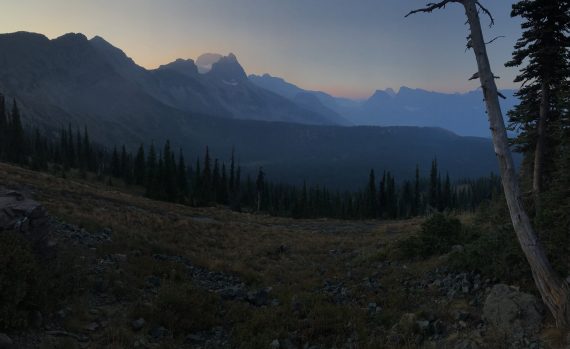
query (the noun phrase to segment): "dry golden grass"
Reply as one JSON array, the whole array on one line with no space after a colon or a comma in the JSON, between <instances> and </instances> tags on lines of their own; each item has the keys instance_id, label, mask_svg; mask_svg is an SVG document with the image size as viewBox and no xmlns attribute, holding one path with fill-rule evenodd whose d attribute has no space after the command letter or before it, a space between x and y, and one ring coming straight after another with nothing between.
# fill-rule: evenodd
<instances>
[{"instance_id":1,"label":"dry golden grass","mask_svg":"<svg viewBox=\"0 0 570 349\"><path fill-rule=\"evenodd\" d=\"M137 290L144 287L144 277L150 274L169 275L169 287L189 287L177 265L156 262L151 255L158 253L184 256L196 264L212 270L236 274L251 287L273 287L271 295L279 300L280 305L266 308L253 307L241 302L227 302L220 308L220 300L213 298L207 302L178 299L181 307L203 309L214 312L215 319L208 318L208 324L219 324L230 328L233 346L244 348L266 348L274 338L286 338L293 334L298 342L342 347L349 337L353 339L355 348L372 348L387 347L386 334L404 312L414 312L426 307L437 310L437 305L430 304L430 291L419 293L402 292L401 281L406 278L418 278L442 262L436 258L420 262L409 262L404 266L381 268L383 261L394 258L394 244L416 233L423 220L383 221L297 220L234 212L224 208L195 208L145 199L136 189L122 190L92 181L57 177L0 163L0 185L29 192L48 209L52 215L90 230L110 227L113 231L113 242L97 248L98 257L113 253L121 253L130 256L119 277L124 281L112 291L128 305L112 320L126 329L106 330L101 340L118 348L132 340L129 325L133 318L142 314L152 318L152 311L141 312ZM334 282L344 282L351 291L353 301L347 304L336 304L320 291L327 280ZM371 277L378 279L382 287L374 291L362 286L362 280ZM379 315L369 316L367 305L373 301L383 308ZM293 299L302 304L300 314L292 312L291 305ZM161 304L159 294L156 299L144 300L153 304ZM119 276L108 274L107 278L114 280ZM78 316L75 322L87 321ZM175 297L174 291L164 296Z\"/></svg>"}]
</instances>

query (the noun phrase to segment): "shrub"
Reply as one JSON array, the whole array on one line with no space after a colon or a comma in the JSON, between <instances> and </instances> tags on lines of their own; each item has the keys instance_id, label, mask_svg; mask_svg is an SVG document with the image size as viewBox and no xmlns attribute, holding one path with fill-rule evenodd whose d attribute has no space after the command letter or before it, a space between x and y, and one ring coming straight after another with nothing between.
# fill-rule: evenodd
<instances>
[{"instance_id":1,"label":"shrub","mask_svg":"<svg viewBox=\"0 0 570 349\"><path fill-rule=\"evenodd\" d=\"M493 228L486 228L477 239L470 243L465 245L465 251L461 253L454 253L450 260L450 266L454 269L459 271L470 270L475 270L490 278L496 278L505 281L513 281L517 280L519 284L522 279L527 278L530 274L528 266L519 245L514 232L510 224L504 224Z\"/></svg>"},{"instance_id":2,"label":"shrub","mask_svg":"<svg viewBox=\"0 0 570 349\"><path fill-rule=\"evenodd\" d=\"M458 219L440 214L436 214L429 218L422 224L420 234L407 239L403 241L399 244L399 248L406 258L421 257L426 258L433 255L446 253L450 251L451 247L464 241L468 238L468 234L463 234L464 230L462 224Z\"/></svg>"}]
</instances>

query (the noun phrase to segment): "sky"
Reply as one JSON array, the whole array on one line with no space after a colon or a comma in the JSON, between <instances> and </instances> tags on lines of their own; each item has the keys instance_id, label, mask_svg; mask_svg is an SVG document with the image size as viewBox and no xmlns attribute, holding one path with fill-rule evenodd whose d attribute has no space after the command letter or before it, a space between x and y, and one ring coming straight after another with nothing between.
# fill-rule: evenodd
<instances>
[{"instance_id":1,"label":"sky","mask_svg":"<svg viewBox=\"0 0 570 349\"><path fill-rule=\"evenodd\" d=\"M465 50L467 31L464 13L460 5L452 4L442 11L403 18L409 10L426 5L422 0L0 0L0 33L23 31L36 32L54 38L70 32L83 33L89 38L98 35L120 48L139 65L151 69L179 58L196 59L201 53L212 52L224 54L234 53L248 74L268 74L281 77L306 89L326 91L334 95L359 99L368 98L375 90L405 86L443 92L464 92L478 88L477 81L467 81L476 70L473 52ZM520 35L520 20L510 18L510 9L514 0L480 0L493 13L497 25L488 29L488 20L483 18L487 39L500 35L505 36L488 46L494 74L502 77L498 82L500 88L517 88L513 81L517 68L505 68L504 63L510 59L514 44Z\"/></svg>"}]
</instances>

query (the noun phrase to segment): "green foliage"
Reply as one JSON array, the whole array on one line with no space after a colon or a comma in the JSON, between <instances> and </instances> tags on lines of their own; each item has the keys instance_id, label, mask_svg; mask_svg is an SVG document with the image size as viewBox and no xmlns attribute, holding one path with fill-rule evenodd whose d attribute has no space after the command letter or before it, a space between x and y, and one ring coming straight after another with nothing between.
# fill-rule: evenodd
<instances>
[{"instance_id":1,"label":"green foliage","mask_svg":"<svg viewBox=\"0 0 570 349\"><path fill-rule=\"evenodd\" d=\"M21 237L14 233L6 232L0 232L0 329L21 328L27 327L29 318L32 311L37 310L43 296L39 282L39 269L34 256L30 247Z\"/></svg>"},{"instance_id":2,"label":"green foliage","mask_svg":"<svg viewBox=\"0 0 570 349\"><path fill-rule=\"evenodd\" d=\"M451 217L438 213L426 220L422 225L420 234L407 239L403 241L399 244L399 248L403 255L408 258L419 257L427 258L427 257L438 254L448 253L453 245L462 243L468 238L468 234L464 234L464 229L461 223L457 218Z\"/></svg>"},{"instance_id":3,"label":"green foliage","mask_svg":"<svg viewBox=\"0 0 570 349\"><path fill-rule=\"evenodd\" d=\"M450 265L453 269L460 271L471 270L475 270L490 278L496 278L505 281L515 281L519 283L530 275L530 271L514 232L511 224L506 224L493 228L485 228L475 240L465 245L465 251L460 253L455 253L451 256Z\"/></svg>"}]
</instances>

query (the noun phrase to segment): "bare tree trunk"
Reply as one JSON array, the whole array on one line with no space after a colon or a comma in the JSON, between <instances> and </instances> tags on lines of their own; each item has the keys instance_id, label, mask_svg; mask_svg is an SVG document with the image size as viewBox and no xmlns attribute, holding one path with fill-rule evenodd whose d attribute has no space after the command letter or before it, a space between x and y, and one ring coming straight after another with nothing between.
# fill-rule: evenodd
<instances>
[{"instance_id":1,"label":"bare tree trunk","mask_svg":"<svg viewBox=\"0 0 570 349\"><path fill-rule=\"evenodd\" d=\"M549 88L547 83L544 80L541 85L541 98L539 116L539 120L537 128L537 141L534 158L533 181L533 194L536 213L540 210L540 195L542 192L542 188L544 167L546 124L550 104L549 95Z\"/></svg>"},{"instance_id":2,"label":"bare tree trunk","mask_svg":"<svg viewBox=\"0 0 570 349\"><path fill-rule=\"evenodd\" d=\"M497 89L489 61L481 27L476 0L462 0L460 2L464 5L470 28L470 45L474 51L478 67L479 76L483 91L491 129L495 152L499 162L503 186L513 226L522 249L530 265L535 282L543 300L555 318L557 326L561 328L569 326L570 321L570 308L569 304L570 294L568 286L556 273L552 268L546 256L545 251L533 229L528 216L522 204L521 195L509 146L503 118L499 102Z\"/></svg>"}]
</instances>

